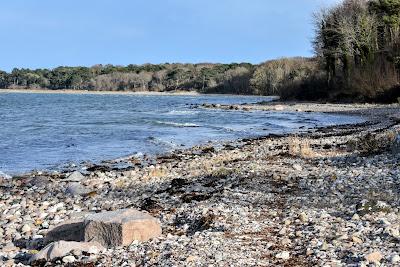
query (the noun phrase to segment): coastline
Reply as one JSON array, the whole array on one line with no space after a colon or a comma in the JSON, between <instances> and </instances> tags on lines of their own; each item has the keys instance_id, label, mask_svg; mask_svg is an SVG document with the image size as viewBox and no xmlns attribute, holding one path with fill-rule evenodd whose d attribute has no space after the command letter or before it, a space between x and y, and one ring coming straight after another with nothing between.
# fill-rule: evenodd
<instances>
[{"instance_id":1,"label":"coastline","mask_svg":"<svg viewBox=\"0 0 400 267\"><path fill-rule=\"evenodd\" d=\"M213 104L203 104L198 107L209 109L235 110L238 111L265 111L288 112L312 112L329 113L349 115L361 115L368 116L371 120L377 115L376 112L388 109L398 109L400 106L399 104L380 104L358 103L339 104L333 103L305 102L284 102L277 100L278 101L250 104L233 105Z\"/></svg>"},{"instance_id":2,"label":"coastline","mask_svg":"<svg viewBox=\"0 0 400 267\"><path fill-rule=\"evenodd\" d=\"M95 91L83 90L61 89L57 90L41 89L0 89L0 93L18 93L41 94L86 94L109 95L145 95L164 96L164 95L168 96L172 96L185 95L192 96L201 95L200 93L192 91L182 91L160 92L156 92L146 91L140 92L118 91Z\"/></svg>"},{"instance_id":3,"label":"coastline","mask_svg":"<svg viewBox=\"0 0 400 267\"><path fill-rule=\"evenodd\" d=\"M178 265L183 262L187 266L228 264L233 266L254 265L306 266L310 265L349 264L349 258L356 263L366 262L366 257L373 252L379 252L382 257L381 262L389 264L398 251L392 242L400 239L398 231L400 197L393 190L399 185L400 170L394 166L400 166L399 152L393 152L394 147L389 147L393 132L398 134L400 130L400 107L393 105L352 105L341 106L333 105L276 103L269 105L246 105L244 110L264 108L279 111L284 110L302 112L312 111L364 116L368 122L358 124L317 128L301 134L292 134L245 139L223 144L219 149L205 145L141 160L134 158L126 158L135 166L127 169L114 169L105 165L91 166L80 184L92 193L70 197L65 192L69 185L65 179L69 173L33 173L0 182L0 189L7 202L0 206L3 234L4 241L0 245L0 255L11 261L24 262L32 253L30 249L16 246L10 250L10 242L17 237L26 238L28 243L34 235L44 236L49 229L61 222L72 218L78 213L120 209L130 207L145 211L162 221L163 235L151 241L132 245L126 248L115 248L93 255L91 262L115 267L122 261L138 265L145 264ZM10 220L18 210L20 217L30 215L30 220ZM11 203L24 203L25 209L12 208ZM32 229L27 232L20 232L26 223ZM19 253L26 256L15 260L13 256ZM383 237L379 234L381 227L387 234ZM39 223L35 223L43 214L47 214ZM62 208L51 209L61 202ZM86 261L78 256L77 261Z\"/></svg>"},{"instance_id":4,"label":"coastline","mask_svg":"<svg viewBox=\"0 0 400 267\"><path fill-rule=\"evenodd\" d=\"M84 94L107 95L132 95L155 96L200 96L205 95L209 96L216 95L230 96L251 97L263 97L267 98L280 99L276 96L252 95L247 95L225 94L212 93L208 94L201 93L194 91L183 91L181 90L164 92L146 91L140 91L136 92L130 91L113 91L91 90L83 90L61 89L54 90L46 89L0 89L0 93L12 93L43 94Z\"/></svg>"}]
</instances>

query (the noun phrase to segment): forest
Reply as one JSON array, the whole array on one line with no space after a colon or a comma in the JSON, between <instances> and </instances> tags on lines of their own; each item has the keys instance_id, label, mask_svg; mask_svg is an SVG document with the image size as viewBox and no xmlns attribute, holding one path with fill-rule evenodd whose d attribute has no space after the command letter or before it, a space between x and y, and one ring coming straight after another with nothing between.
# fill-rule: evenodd
<instances>
[{"instance_id":1,"label":"forest","mask_svg":"<svg viewBox=\"0 0 400 267\"><path fill-rule=\"evenodd\" d=\"M369 101L374 100L383 100L387 101L394 100L400 96L400 88L399 84L400 78L400 0L346 0L331 9L323 10L315 16L316 32L314 42L314 49L320 64L319 72L314 79L318 85L321 75L325 90L321 92L327 97L335 99L348 99ZM309 90L313 89L310 85Z\"/></svg>"},{"instance_id":2,"label":"forest","mask_svg":"<svg viewBox=\"0 0 400 267\"><path fill-rule=\"evenodd\" d=\"M335 6L322 10L314 15L315 36L313 42L315 56L311 58L283 58L264 62L256 65L248 63L216 64L209 63L195 64L151 64L122 66L108 65L97 65L90 67L59 67L52 69L14 69L9 73L0 70L0 88L21 89L50 89L101 90L124 91L196 91L202 93L216 93L278 95L285 99L343 101L396 102L400 96L400 0L345 0Z\"/></svg>"},{"instance_id":3,"label":"forest","mask_svg":"<svg viewBox=\"0 0 400 267\"><path fill-rule=\"evenodd\" d=\"M21 89L49 89L53 90L62 89L89 90L136 91L197 91L203 93L259 94L277 94L284 79L296 80L311 73L315 60L303 58L294 58L271 61L258 65L253 65L248 63L234 64L164 64L154 65L150 64L121 66L105 65L97 65L90 67L59 67L51 70L45 69L15 69L10 73L0 72L0 88Z\"/></svg>"}]
</instances>

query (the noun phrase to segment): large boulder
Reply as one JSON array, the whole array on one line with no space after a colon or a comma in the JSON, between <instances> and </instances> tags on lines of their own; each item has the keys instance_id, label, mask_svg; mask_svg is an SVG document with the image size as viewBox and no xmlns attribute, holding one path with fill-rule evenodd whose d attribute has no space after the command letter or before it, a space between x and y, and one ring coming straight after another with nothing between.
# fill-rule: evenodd
<instances>
[{"instance_id":1,"label":"large boulder","mask_svg":"<svg viewBox=\"0 0 400 267\"><path fill-rule=\"evenodd\" d=\"M111 247L123 245L124 246L129 245L136 240L141 241L145 241L158 236L162 233L159 221L153 217L149 215L133 209L126 209L124 210L120 210L89 215L85 221L85 240L91 240L96 241L105 246Z\"/></svg>"},{"instance_id":2,"label":"large boulder","mask_svg":"<svg viewBox=\"0 0 400 267\"><path fill-rule=\"evenodd\" d=\"M35 254L29 259L30 263L42 260L47 261L51 261L58 258L61 258L69 254L72 250L79 251L89 253L94 253L105 249L99 243L95 242L85 242L63 241L57 241L59 242L54 242L48 245L36 254Z\"/></svg>"},{"instance_id":3,"label":"large boulder","mask_svg":"<svg viewBox=\"0 0 400 267\"><path fill-rule=\"evenodd\" d=\"M86 215L84 218L66 222L53 228L47 235L45 241L49 242L61 240L74 241L95 241L106 247L124 246L129 245L134 241L146 241L160 235L162 231L159 221L155 218L142 212L132 209L123 209L125 210L120 210Z\"/></svg>"}]
</instances>

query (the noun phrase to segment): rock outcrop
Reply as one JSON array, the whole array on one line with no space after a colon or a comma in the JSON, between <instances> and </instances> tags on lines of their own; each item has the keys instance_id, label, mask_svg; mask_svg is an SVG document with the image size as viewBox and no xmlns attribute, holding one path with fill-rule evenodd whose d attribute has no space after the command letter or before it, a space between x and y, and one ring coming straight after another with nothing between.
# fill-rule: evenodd
<instances>
[{"instance_id":1,"label":"rock outcrop","mask_svg":"<svg viewBox=\"0 0 400 267\"><path fill-rule=\"evenodd\" d=\"M125 246L130 244L134 241L145 241L158 236L161 234L161 227L159 221L153 217L142 212L132 209L123 209L125 210L120 210L87 215L85 218L67 222L57 226L50 231L49 232L46 237L46 242L51 242L60 240L71 241L94 241L98 242L102 245L108 247Z\"/></svg>"}]
</instances>

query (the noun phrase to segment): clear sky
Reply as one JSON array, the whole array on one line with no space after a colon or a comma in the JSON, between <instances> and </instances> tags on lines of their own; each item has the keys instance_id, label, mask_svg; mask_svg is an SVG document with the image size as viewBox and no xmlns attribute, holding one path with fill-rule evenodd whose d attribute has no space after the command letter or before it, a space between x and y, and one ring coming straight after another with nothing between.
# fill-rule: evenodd
<instances>
[{"instance_id":1,"label":"clear sky","mask_svg":"<svg viewBox=\"0 0 400 267\"><path fill-rule=\"evenodd\" d=\"M75 66L90 66L96 64L114 64L118 65L173 62L191 63L204 62L244 62L259 63L268 59L286 56L312 56L311 40L312 36L312 13L322 7L330 5L339 0L1 0L0 5L0 69L8 71L15 67L34 68L51 68L62 65Z\"/></svg>"}]
</instances>

